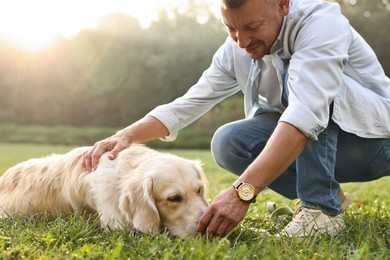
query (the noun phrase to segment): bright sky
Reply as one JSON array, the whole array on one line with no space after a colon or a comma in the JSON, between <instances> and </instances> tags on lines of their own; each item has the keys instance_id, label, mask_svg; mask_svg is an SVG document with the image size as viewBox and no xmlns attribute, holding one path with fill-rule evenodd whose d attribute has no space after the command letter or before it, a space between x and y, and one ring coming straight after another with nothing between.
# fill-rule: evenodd
<instances>
[{"instance_id":1,"label":"bright sky","mask_svg":"<svg viewBox=\"0 0 390 260\"><path fill-rule=\"evenodd\" d=\"M23 47L31 49L38 49L49 44L58 36L72 36L84 28L97 26L100 18L112 13L121 12L130 15L138 19L142 25L147 26L150 21L156 19L156 13L159 8L170 7L178 4L181 0L0 0L0 38L6 39ZM220 1L212 0L206 0L215 3Z\"/></svg>"}]
</instances>

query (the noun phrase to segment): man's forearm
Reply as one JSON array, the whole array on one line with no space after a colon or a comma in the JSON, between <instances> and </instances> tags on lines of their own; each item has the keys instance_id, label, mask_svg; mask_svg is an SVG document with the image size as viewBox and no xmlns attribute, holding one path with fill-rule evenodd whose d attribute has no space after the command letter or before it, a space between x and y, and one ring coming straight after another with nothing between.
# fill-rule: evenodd
<instances>
[{"instance_id":1,"label":"man's forearm","mask_svg":"<svg viewBox=\"0 0 390 260\"><path fill-rule=\"evenodd\" d=\"M131 125L125 128L117 133L119 135L123 135L128 140L132 143L140 143L160 138L164 137L169 135L169 131L164 124L154 117L150 116L145 116L145 117L137 121Z\"/></svg>"}]
</instances>

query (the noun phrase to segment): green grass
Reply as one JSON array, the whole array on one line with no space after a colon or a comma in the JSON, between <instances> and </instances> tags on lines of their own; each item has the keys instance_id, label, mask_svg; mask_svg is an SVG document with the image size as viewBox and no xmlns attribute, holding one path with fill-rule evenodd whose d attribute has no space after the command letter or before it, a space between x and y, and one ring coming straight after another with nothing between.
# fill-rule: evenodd
<instances>
[{"instance_id":1,"label":"green grass","mask_svg":"<svg viewBox=\"0 0 390 260\"><path fill-rule=\"evenodd\" d=\"M390 259L390 198L389 194L390 178L386 177L370 183L344 184L343 189L353 194L355 203L345 213L347 228L336 237L325 236L313 239L279 239L263 237L250 228L265 228L273 232L280 230L290 219L282 218L275 222L270 221L265 209L265 201L274 201L280 206L294 206L294 201L290 201L269 190L263 192L251 209L244 221L229 235L230 244L223 240L198 237L191 239L169 239L167 234L144 234L119 230L111 231L100 227L95 220L85 220L78 214L50 221L41 216L37 216L26 219L0 219L0 256L4 259L156 259ZM70 150L71 146L28 145L16 144L0 144L0 174L15 163L34 157L38 157L54 153L63 153ZM219 191L230 186L236 176L224 171L215 165L209 151L171 150L169 152L185 157L203 160L205 171L209 181L209 199L213 198Z\"/></svg>"}]
</instances>

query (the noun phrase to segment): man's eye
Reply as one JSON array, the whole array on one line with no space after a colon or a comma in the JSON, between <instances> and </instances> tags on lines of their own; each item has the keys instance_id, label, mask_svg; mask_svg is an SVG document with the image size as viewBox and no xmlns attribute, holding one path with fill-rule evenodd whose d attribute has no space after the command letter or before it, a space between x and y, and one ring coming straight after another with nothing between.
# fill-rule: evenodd
<instances>
[{"instance_id":1,"label":"man's eye","mask_svg":"<svg viewBox=\"0 0 390 260\"><path fill-rule=\"evenodd\" d=\"M182 196L178 195L175 195L170 197L167 199L171 202L180 203L182 200L183 199Z\"/></svg>"},{"instance_id":2,"label":"man's eye","mask_svg":"<svg viewBox=\"0 0 390 260\"><path fill-rule=\"evenodd\" d=\"M254 26L246 28L250 31L255 31L260 27L258 26Z\"/></svg>"}]
</instances>

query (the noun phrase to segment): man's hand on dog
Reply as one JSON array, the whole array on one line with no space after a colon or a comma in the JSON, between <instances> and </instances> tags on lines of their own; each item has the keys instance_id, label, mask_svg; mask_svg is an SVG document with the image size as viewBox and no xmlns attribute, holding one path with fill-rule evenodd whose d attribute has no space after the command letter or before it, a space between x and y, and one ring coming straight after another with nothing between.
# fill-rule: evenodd
<instances>
[{"instance_id":1,"label":"man's hand on dog","mask_svg":"<svg viewBox=\"0 0 390 260\"><path fill-rule=\"evenodd\" d=\"M117 134L95 143L93 147L86 153L84 155L84 163L83 165L86 170L90 172L96 170L98 163L100 158L104 153L109 152L108 158L113 161L121 151L129 147L130 143L128 139L119 134Z\"/></svg>"}]
</instances>

